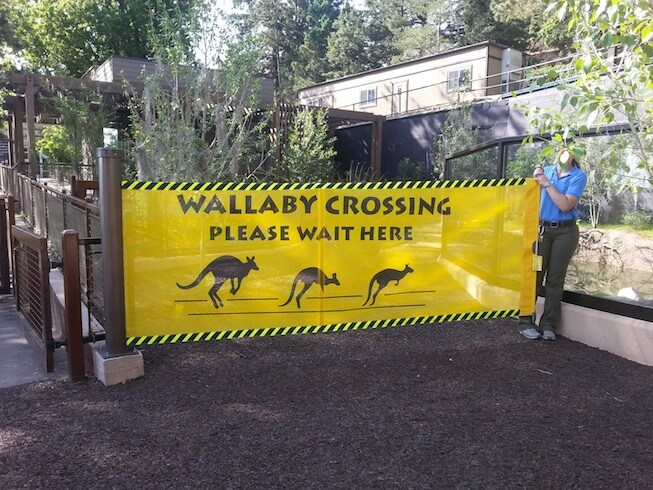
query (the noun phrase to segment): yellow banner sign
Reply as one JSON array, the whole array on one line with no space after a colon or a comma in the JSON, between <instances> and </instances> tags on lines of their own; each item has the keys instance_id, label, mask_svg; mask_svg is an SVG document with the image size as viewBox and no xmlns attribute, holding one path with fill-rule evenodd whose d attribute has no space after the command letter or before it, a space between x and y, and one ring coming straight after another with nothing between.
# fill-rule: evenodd
<instances>
[{"instance_id":1,"label":"yellow banner sign","mask_svg":"<svg viewBox=\"0 0 653 490\"><path fill-rule=\"evenodd\" d=\"M296 186L268 184L241 185L221 183L123 183L123 221L127 335L132 339L165 341L222 338L225 332L285 333L288 328L315 331L313 327L337 329L343 325L367 326L394 319L409 323L467 317L532 313L535 300L532 244L536 238L539 195L535 181L518 179L462 182L342 184Z\"/></svg>"}]
</instances>

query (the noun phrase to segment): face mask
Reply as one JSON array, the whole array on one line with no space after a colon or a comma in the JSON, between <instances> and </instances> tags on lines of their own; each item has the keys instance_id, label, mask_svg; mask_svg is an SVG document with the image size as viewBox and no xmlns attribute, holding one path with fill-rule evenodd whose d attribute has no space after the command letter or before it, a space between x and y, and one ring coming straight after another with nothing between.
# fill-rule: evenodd
<instances>
[{"instance_id":1,"label":"face mask","mask_svg":"<svg viewBox=\"0 0 653 490\"><path fill-rule=\"evenodd\" d=\"M562 152L559 158L559 163L564 166L566 165L569 159L570 155L569 151L566 150Z\"/></svg>"}]
</instances>

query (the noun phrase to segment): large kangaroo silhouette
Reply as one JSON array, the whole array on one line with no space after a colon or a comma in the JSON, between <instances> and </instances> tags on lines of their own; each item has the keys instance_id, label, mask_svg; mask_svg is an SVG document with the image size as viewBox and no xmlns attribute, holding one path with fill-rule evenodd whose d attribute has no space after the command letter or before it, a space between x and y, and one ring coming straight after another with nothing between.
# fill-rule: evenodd
<instances>
[{"instance_id":1,"label":"large kangaroo silhouette","mask_svg":"<svg viewBox=\"0 0 653 490\"><path fill-rule=\"evenodd\" d=\"M246 262L242 262L235 257L229 255L225 255L216 258L205 267L191 284L187 285L176 284L180 289L189 289L195 287L200 284L203 279L207 274L212 273L214 277L214 284L208 293L216 309L224 305L217 293L220 288L227 280L231 280L231 294L235 295L242 283L242 279L247 276L250 270L260 270L254 260L254 257L247 257Z\"/></svg>"},{"instance_id":2,"label":"large kangaroo silhouette","mask_svg":"<svg viewBox=\"0 0 653 490\"><path fill-rule=\"evenodd\" d=\"M380 271L373 276L369 284L367 299L363 305L364 307L371 299L370 306L374 304L376 298L380 291L386 287L391 281L396 281L396 285L398 285L399 281L409 273L413 272L413 270L407 263L403 271L389 268ZM372 296L372 290L375 283L377 283L378 287Z\"/></svg>"},{"instance_id":3,"label":"large kangaroo silhouette","mask_svg":"<svg viewBox=\"0 0 653 490\"><path fill-rule=\"evenodd\" d=\"M318 283L324 291L324 286L330 284L341 285L334 272L330 278L320 269L316 267L310 267L302 270L297 274L293 282L290 295L287 301L281 305L278 306L282 307L290 303L295 293L298 282L303 282L303 288L296 297L297 307L301 308L300 300L304 294L313 284Z\"/></svg>"}]
</instances>

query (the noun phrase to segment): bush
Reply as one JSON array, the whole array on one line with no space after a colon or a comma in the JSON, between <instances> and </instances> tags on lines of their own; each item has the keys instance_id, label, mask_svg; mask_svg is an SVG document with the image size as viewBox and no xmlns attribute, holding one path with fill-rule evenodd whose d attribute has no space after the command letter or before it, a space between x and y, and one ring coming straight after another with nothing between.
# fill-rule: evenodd
<instances>
[{"instance_id":1,"label":"bush","mask_svg":"<svg viewBox=\"0 0 653 490\"><path fill-rule=\"evenodd\" d=\"M639 210L637 211L632 211L625 214L623 219L623 223L630 226L636 230L642 230L646 228L651 222L651 216L647 213L643 211Z\"/></svg>"},{"instance_id":2,"label":"bush","mask_svg":"<svg viewBox=\"0 0 653 490\"><path fill-rule=\"evenodd\" d=\"M406 181L421 181L426 179L426 172L424 162L414 163L408 158L404 158L398 162L397 175L397 180Z\"/></svg>"}]
</instances>

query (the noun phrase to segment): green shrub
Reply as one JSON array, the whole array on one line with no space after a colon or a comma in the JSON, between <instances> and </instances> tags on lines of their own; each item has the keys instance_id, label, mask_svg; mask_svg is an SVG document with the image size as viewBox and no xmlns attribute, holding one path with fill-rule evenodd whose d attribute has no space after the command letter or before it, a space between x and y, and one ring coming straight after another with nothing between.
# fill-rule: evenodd
<instances>
[{"instance_id":1,"label":"green shrub","mask_svg":"<svg viewBox=\"0 0 653 490\"><path fill-rule=\"evenodd\" d=\"M404 158L398 162L397 175L397 180L406 181L421 181L426 179L426 171L423 162L414 163L408 158Z\"/></svg>"},{"instance_id":2,"label":"green shrub","mask_svg":"<svg viewBox=\"0 0 653 490\"><path fill-rule=\"evenodd\" d=\"M639 210L637 211L632 211L625 214L623 219L623 223L630 226L636 230L642 230L646 228L651 222L651 216L647 213L643 211Z\"/></svg>"}]
</instances>

